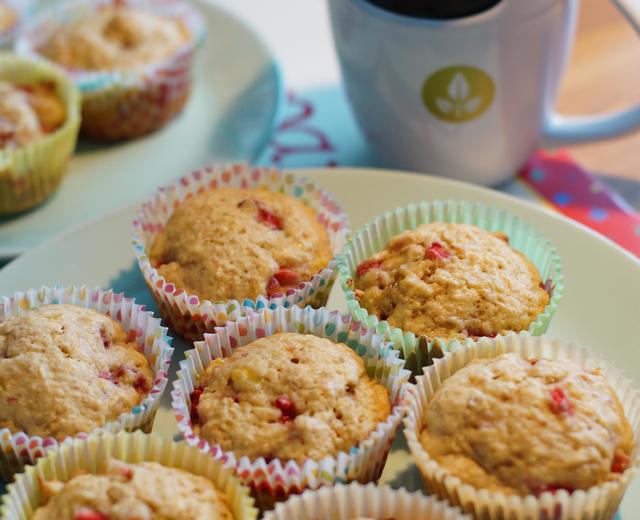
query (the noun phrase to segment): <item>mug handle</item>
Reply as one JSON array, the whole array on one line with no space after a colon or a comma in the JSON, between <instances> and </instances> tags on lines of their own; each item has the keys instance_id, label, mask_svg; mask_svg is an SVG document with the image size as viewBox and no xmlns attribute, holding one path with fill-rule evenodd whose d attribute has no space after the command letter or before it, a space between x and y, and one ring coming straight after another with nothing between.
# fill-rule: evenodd
<instances>
[{"instance_id":1,"label":"mug handle","mask_svg":"<svg viewBox=\"0 0 640 520\"><path fill-rule=\"evenodd\" d=\"M640 126L640 103L633 106L620 110L591 115L577 116L567 116L552 112L547 118L543 132L544 137L556 143L573 143L590 141L613 137L633 131ZM640 0L611 0L639 35L640 33Z\"/></svg>"}]
</instances>

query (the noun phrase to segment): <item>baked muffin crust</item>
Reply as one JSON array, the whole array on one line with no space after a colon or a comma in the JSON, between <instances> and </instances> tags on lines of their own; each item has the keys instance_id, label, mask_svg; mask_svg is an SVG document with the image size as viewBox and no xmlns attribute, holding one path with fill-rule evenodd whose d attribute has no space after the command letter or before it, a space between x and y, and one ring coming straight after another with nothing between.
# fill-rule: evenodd
<instances>
[{"instance_id":1,"label":"baked muffin crust","mask_svg":"<svg viewBox=\"0 0 640 520\"><path fill-rule=\"evenodd\" d=\"M135 342L130 341L119 323L94 310L67 304L42 306L21 316L11 318L0 324L0 428L7 428L13 432L23 431L32 436L53 437L59 440L82 432L87 433L129 411L143 400L152 387L153 373L145 356L139 351Z\"/></svg>"},{"instance_id":2,"label":"baked muffin crust","mask_svg":"<svg viewBox=\"0 0 640 520\"><path fill-rule=\"evenodd\" d=\"M66 111L63 104L56 94L54 85L46 82L30 85L17 85L4 81L0 81L0 147L21 146L37 140L52 132L62 125L66 118Z\"/></svg>"},{"instance_id":3,"label":"baked muffin crust","mask_svg":"<svg viewBox=\"0 0 640 520\"><path fill-rule=\"evenodd\" d=\"M214 360L199 379L200 387L192 398L192 419L195 429L201 437L239 456L291 459L301 462L308 458L318 460L350 449L366 438L391 413L388 389L368 377L362 359L348 347L316 336L293 333L279 333L237 348L229 358Z\"/></svg>"},{"instance_id":4,"label":"baked muffin crust","mask_svg":"<svg viewBox=\"0 0 640 520\"><path fill-rule=\"evenodd\" d=\"M109 70L139 70L171 58L190 38L189 32L180 21L136 7L109 5L103 7L96 13L60 28L40 50L43 55L57 63L71 69L100 71Z\"/></svg>"},{"instance_id":5,"label":"baked muffin crust","mask_svg":"<svg viewBox=\"0 0 640 520\"><path fill-rule=\"evenodd\" d=\"M544 359L524 359L516 354L512 353L489 359L477 359L445 380L428 404L425 414L425 425L420 440L427 453L443 468L463 481L477 488L517 495L539 494L545 491L585 489L616 478L627 466L633 447L632 431L617 396L599 370L584 370L569 363Z\"/></svg>"},{"instance_id":6,"label":"baked muffin crust","mask_svg":"<svg viewBox=\"0 0 640 520\"><path fill-rule=\"evenodd\" d=\"M35 511L34 520L98 520L102 519L117 520L215 520L232 520L233 516L225 498L210 480L179 469L166 467L154 462L144 462L129 464L111 458L104 473L77 475L67 482L51 481L41 482L42 494L47 503Z\"/></svg>"},{"instance_id":7,"label":"baked muffin crust","mask_svg":"<svg viewBox=\"0 0 640 520\"><path fill-rule=\"evenodd\" d=\"M317 220L315 212L298 200L280 193L262 189L244 189L223 188L205 192L187 200L177 207L163 230L157 237L150 251L152 264L165 279L182 289L203 299L216 300L243 299L285 292L287 288L296 287L328 264L331 254L327 232Z\"/></svg>"},{"instance_id":8,"label":"baked muffin crust","mask_svg":"<svg viewBox=\"0 0 640 520\"><path fill-rule=\"evenodd\" d=\"M355 282L356 295L360 305L392 326L427 337L462 338L469 336L494 336L500 333L525 330L550 301L534 265L519 252L509 246L507 236L497 233L492 233L472 225L443 223L428 223L394 237L383 250L358 265Z\"/></svg>"}]
</instances>

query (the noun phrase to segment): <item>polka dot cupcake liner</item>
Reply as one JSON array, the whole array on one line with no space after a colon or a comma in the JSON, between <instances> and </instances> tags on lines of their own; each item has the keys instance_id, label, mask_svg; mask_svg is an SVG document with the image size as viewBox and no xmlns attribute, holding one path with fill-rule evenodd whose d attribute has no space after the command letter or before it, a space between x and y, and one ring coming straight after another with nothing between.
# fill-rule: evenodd
<instances>
[{"instance_id":1,"label":"polka dot cupcake liner","mask_svg":"<svg viewBox=\"0 0 640 520\"><path fill-rule=\"evenodd\" d=\"M68 286L70 287L44 287L16 293L10 297L3 297L0 301L0 323L11 317L24 315L31 310L47 304L70 304L96 310L109 316L119 322L137 344L148 360L154 372L154 382L146 398L129 412L122 414L117 418L94 431L109 432L141 430L150 431L168 379L167 375L173 350L170 346L171 339L167 334L167 328L161 326L160 319L156 318L141 305L136 304L134 299L126 298L123 294L97 288ZM27 464L33 464L48 451L57 449L60 444L56 439L49 437L30 436L24 432L12 432L4 427L0 432L0 478L7 481ZM76 438L86 438L91 432L78 434Z\"/></svg>"},{"instance_id":2,"label":"polka dot cupcake liner","mask_svg":"<svg viewBox=\"0 0 640 520\"><path fill-rule=\"evenodd\" d=\"M68 481L77 472L96 473L103 471L109 458L114 458L128 463L155 462L167 467L178 468L211 480L219 491L225 495L235 520L256 520L258 512L253 505L253 500L249 495L249 491L230 471L195 448L155 435L148 435L140 432L132 433L121 432L116 434L93 435L86 439L65 442L58 451L49 453L37 461L36 465L27 467L24 473L17 476L16 481L8 486L0 507L0 517L4 520L20 520L32 518L35 510L42 505L39 484L39 480L53 480Z\"/></svg>"},{"instance_id":3,"label":"polka dot cupcake liner","mask_svg":"<svg viewBox=\"0 0 640 520\"><path fill-rule=\"evenodd\" d=\"M387 456L405 410L405 399L411 386L407 381L411 373L403 368L404 363L384 337L348 316L326 310L293 306L289 308L280 307L249 314L205 336L204 341L195 343L195 349L186 352L173 386L172 403L179 429L188 444L196 446L235 470L245 484L251 488L261 508L271 508L274 502L305 490L353 481L368 482L377 481L383 469ZM364 360L368 375L387 388L393 405L390 415L365 439L349 451L317 461L308 459L301 465L292 460L273 459L268 462L262 457L253 460L246 456L237 456L231 451L225 451L201 438L193 430L190 415L190 396L197 386L198 377L214 359L230 356L234 349L246 345L259 338L273 335L282 332L295 332L315 335L348 345Z\"/></svg>"},{"instance_id":4,"label":"polka dot cupcake liner","mask_svg":"<svg viewBox=\"0 0 640 520\"><path fill-rule=\"evenodd\" d=\"M27 210L39 204L49 197L58 187L66 172L68 162L74 151L80 124L80 94L72 82L58 69L52 65L6 53L0 53L0 79L22 85L34 84L43 81L51 81L55 84L57 96L63 101L66 109L66 119L63 125L53 132L24 146L16 147L3 147L0 151L0 216Z\"/></svg>"},{"instance_id":5,"label":"polka dot cupcake liner","mask_svg":"<svg viewBox=\"0 0 640 520\"><path fill-rule=\"evenodd\" d=\"M207 190L230 187L237 188L254 188L261 187L280 192L299 200L315 210L319 221L327 231L333 254L337 254L343 246L349 229L347 218L331 194L306 179L271 169L255 168L244 165L206 167L192 172L166 188L161 188L153 198L142 206L133 225L132 244L142 273L162 316L178 334L191 341L201 340L205 332L214 332L216 327L237 319L248 312L281 305L287 307L294 305L319 307L325 304L335 280L335 265L333 261L325 268L294 289L288 289L285 294L261 297L256 300L246 299L242 301L234 300L216 302L203 300L168 281L152 266L148 254L157 236L163 229L176 207L190 197Z\"/></svg>"},{"instance_id":6,"label":"polka dot cupcake liner","mask_svg":"<svg viewBox=\"0 0 640 520\"><path fill-rule=\"evenodd\" d=\"M343 485L311 491L305 491L302 495L292 496L285 502L276 504L275 509L264 514L264 520L315 520L319 518L337 520L351 520L361 518L405 520L427 519L432 520L471 520L470 516L462 514L458 508L451 507L448 503L417 493L410 493L404 489L397 490L384 486L378 487L372 484L364 485L353 483L348 485Z\"/></svg>"},{"instance_id":7,"label":"polka dot cupcake liner","mask_svg":"<svg viewBox=\"0 0 640 520\"><path fill-rule=\"evenodd\" d=\"M555 249L546 238L527 223L505 211L475 203L463 201L447 200L414 204L385 213L356 232L337 259L340 282L345 294L347 305L354 318L383 333L402 353L407 362L407 367L415 374L421 373L423 367L432 364L434 358L442 357L444 353L456 349L462 341L420 336L391 326L360 306L354 291L354 279L359 264L383 249L393 237L407 230L412 230L425 223L439 222L472 224L492 232L502 232L508 236L510 246L518 250L535 265L550 295L550 302L529 326L527 331L536 336L545 333L561 299L564 289L564 280L560 259Z\"/></svg>"},{"instance_id":8,"label":"polka dot cupcake liner","mask_svg":"<svg viewBox=\"0 0 640 520\"><path fill-rule=\"evenodd\" d=\"M67 72L82 92L82 134L97 140L120 140L134 138L153 132L165 124L181 111L190 95L195 53L205 40L206 28L204 20L195 8L183 0L127 0L126 5L149 10L181 21L190 33L191 39L170 58L135 71L89 71L66 68ZM68 2L45 11L28 23L16 42L15 49L20 54L44 59L39 51L61 27L90 15L104 6L113 4L113 0L83 0Z\"/></svg>"},{"instance_id":9,"label":"polka dot cupcake liner","mask_svg":"<svg viewBox=\"0 0 640 520\"><path fill-rule=\"evenodd\" d=\"M622 372L604 360L600 355L570 342L542 337L534 337L525 333L489 338L483 338L472 344L466 345L442 359L436 359L434 365L425 368L424 375L417 378L417 384L409 398L409 411L404 421L404 433L415 461L423 477L428 492L448 501L475 517L490 520L536 520L540 519L607 520L613 518L628 485L640 468L640 394ZM492 358L512 351L526 358L544 358L568 362L583 368L600 368L619 398L633 431L634 447L629 466L617 480L604 483L585 490L577 490L570 494L564 490L543 492L538 498L532 495L523 497L479 489L464 483L446 471L426 452L419 440L424 424L424 416L427 405L437 390L448 377L477 358Z\"/></svg>"}]
</instances>

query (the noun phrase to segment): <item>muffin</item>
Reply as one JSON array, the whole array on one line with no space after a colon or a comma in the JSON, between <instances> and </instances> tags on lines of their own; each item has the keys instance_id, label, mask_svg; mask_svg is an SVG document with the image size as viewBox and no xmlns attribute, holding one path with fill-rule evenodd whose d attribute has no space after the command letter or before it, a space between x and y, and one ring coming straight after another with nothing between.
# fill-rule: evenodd
<instances>
[{"instance_id":1,"label":"muffin","mask_svg":"<svg viewBox=\"0 0 640 520\"><path fill-rule=\"evenodd\" d=\"M550 299L535 267L522 253L510 247L508 237L502 233L492 233L473 225L435 222L424 224L395 236L383 250L359 264L356 271L355 290L361 306L391 326L432 338L462 339L469 336L493 336L511 331L526 330L531 322L544 310Z\"/></svg>"},{"instance_id":2,"label":"muffin","mask_svg":"<svg viewBox=\"0 0 640 520\"><path fill-rule=\"evenodd\" d=\"M44 81L30 85L19 85L0 80L0 148L25 146L55 131L62 126L66 118L66 110L64 104L56 95L54 82L44 82Z\"/></svg>"},{"instance_id":3,"label":"muffin","mask_svg":"<svg viewBox=\"0 0 640 520\"><path fill-rule=\"evenodd\" d=\"M379 478L400 420L405 411L404 405L409 372L403 369L403 362L382 336L335 312L293 306L289 308L278 307L248 314L208 335L184 356L172 394L174 410L179 428L187 442L208 452L215 458L233 466L263 507L308 488L350 481L371 482Z\"/></svg>"},{"instance_id":4,"label":"muffin","mask_svg":"<svg viewBox=\"0 0 640 520\"><path fill-rule=\"evenodd\" d=\"M5 35L10 34L16 27L19 20L19 14L14 6L5 0L0 1L0 43L4 40Z\"/></svg>"},{"instance_id":5,"label":"muffin","mask_svg":"<svg viewBox=\"0 0 640 520\"><path fill-rule=\"evenodd\" d=\"M564 489L570 492L591 487L616 478L628 467L633 447L632 431L618 398L599 369L584 369L565 362L542 358L525 359L513 352L495 358L474 360L447 379L435 393L425 412L425 427L419 440L432 459L446 471L475 487L524 496L530 494L538 496L544 491Z\"/></svg>"},{"instance_id":6,"label":"muffin","mask_svg":"<svg viewBox=\"0 0 640 520\"><path fill-rule=\"evenodd\" d=\"M51 195L58 186L65 172L68 161L74 150L79 126L80 96L76 88L60 71L49 65L19 58L8 54L0 54L0 155L3 159L0 171L0 215L22 211L37 205Z\"/></svg>"},{"instance_id":7,"label":"muffin","mask_svg":"<svg viewBox=\"0 0 640 520\"><path fill-rule=\"evenodd\" d=\"M564 283L559 257L551 244L528 224L507 212L475 203L451 200L426 202L397 209L378 217L357 232L338 257L338 268L348 307L355 318L377 328L401 351L414 374L465 339L525 331L538 335L545 332L562 295Z\"/></svg>"},{"instance_id":8,"label":"muffin","mask_svg":"<svg viewBox=\"0 0 640 520\"><path fill-rule=\"evenodd\" d=\"M304 178L274 170L238 165L205 167L189 173L168 187L159 189L153 197L142 205L133 224L132 243L142 274L163 317L179 335L190 341L202 340L203 335L254 310L281 305L287 307L292 305L320 307L326 304L335 279L334 255L343 247L348 229L347 217L331 194Z\"/></svg>"},{"instance_id":9,"label":"muffin","mask_svg":"<svg viewBox=\"0 0 640 520\"><path fill-rule=\"evenodd\" d=\"M417 519L440 520L472 520L469 516L461 514L459 509L433 497L429 497L417 492L411 493L404 489L392 489L387 486L363 485L356 483L305 491L302 495L294 495L285 502L276 504L274 511L265 511L264 520L317 520L321 519L334 520L413 520Z\"/></svg>"},{"instance_id":10,"label":"muffin","mask_svg":"<svg viewBox=\"0 0 640 520\"><path fill-rule=\"evenodd\" d=\"M0 515L4 520L16 520L25 518L67 520L125 519L148 520L196 520L213 519L256 520L258 511L254 507L248 491L230 471L197 449L161 436L121 432L117 434L92 435L86 439L76 439L61 446L60 450L50 452L33 466L27 467L6 490L6 494L1 498Z\"/></svg>"},{"instance_id":11,"label":"muffin","mask_svg":"<svg viewBox=\"0 0 640 520\"><path fill-rule=\"evenodd\" d=\"M429 490L474 514L490 508L486 518L537 518L554 511L572 511L571 518L583 518L579 511L598 511L588 518L611 518L638 463L636 440L639 433L638 394L621 375L585 349L556 340L510 335L468 345L427 368L420 378L405 426L408 442Z\"/></svg>"},{"instance_id":12,"label":"muffin","mask_svg":"<svg viewBox=\"0 0 640 520\"><path fill-rule=\"evenodd\" d=\"M74 437L82 437L93 431L150 430L167 381L167 374L173 350L165 328L153 314L121 294L88 287L43 287L0 298L0 478L7 480L26 464L32 464L47 451L57 448L61 441Z\"/></svg>"},{"instance_id":13,"label":"muffin","mask_svg":"<svg viewBox=\"0 0 640 520\"><path fill-rule=\"evenodd\" d=\"M40 486L43 503L34 513L33 520L45 520L55 518L61 520L88 520L108 518L167 519L183 520L192 519L234 520L226 499L210 480L176 468L168 468L156 462L142 462L130 464L114 459L109 459L103 472L97 473L81 473L64 482L57 480L40 480Z\"/></svg>"},{"instance_id":14,"label":"muffin","mask_svg":"<svg viewBox=\"0 0 640 520\"><path fill-rule=\"evenodd\" d=\"M237 348L230 357L215 359L200 376L191 401L192 421L199 436L227 451L251 458L294 460L301 464L307 458L318 460L346 451L366 438L391 412L389 393L385 387L367 376L363 360L346 345L308 334L278 333Z\"/></svg>"},{"instance_id":15,"label":"muffin","mask_svg":"<svg viewBox=\"0 0 640 520\"><path fill-rule=\"evenodd\" d=\"M99 10L84 18L75 21L54 33L41 49L43 56L69 69L76 70L99 71L119 70L128 71L143 70L166 60L176 54L191 38L188 29L182 20L173 18L123 2L104 5Z\"/></svg>"},{"instance_id":16,"label":"muffin","mask_svg":"<svg viewBox=\"0 0 640 520\"><path fill-rule=\"evenodd\" d=\"M68 2L47 11L30 23L18 40L16 48L19 53L38 56L52 61L67 70L83 93L83 134L98 140L118 140L134 138L157 130L179 113L187 102L191 89L194 50L204 38L204 23L198 12L182 0L119 2L92 0L88 2Z\"/></svg>"},{"instance_id":17,"label":"muffin","mask_svg":"<svg viewBox=\"0 0 640 520\"><path fill-rule=\"evenodd\" d=\"M82 432L89 432L117 419L120 414L128 412L145 398L153 385L154 375L148 361L118 322L95 310L66 304L42 306L21 316L13 317L0 324L0 403L0 428L7 428L13 432L23 431L31 436L52 437L59 441Z\"/></svg>"},{"instance_id":18,"label":"muffin","mask_svg":"<svg viewBox=\"0 0 640 520\"><path fill-rule=\"evenodd\" d=\"M201 299L216 300L240 300L281 294L307 280L328 264L332 256L327 230L317 221L316 213L300 201L281 193L262 189L221 188L202 193L187 200L176 208L163 230L159 233L150 251L151 263L165 279Z\"/></svg>"}]
</instances>

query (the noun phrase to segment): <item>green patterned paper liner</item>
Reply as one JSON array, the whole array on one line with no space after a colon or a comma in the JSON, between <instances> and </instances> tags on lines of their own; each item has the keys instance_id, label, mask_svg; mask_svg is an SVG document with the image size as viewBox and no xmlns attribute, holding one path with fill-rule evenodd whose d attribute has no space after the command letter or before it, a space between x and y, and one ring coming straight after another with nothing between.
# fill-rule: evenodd
<instances>
[{"instance_id":1,"label":"green patterned paper liner","mask_svg":"<svg viewBox=\"0 0 640 520\"><path fill-rule=\"evenodd\" d=\"M150 435L139 432L133 433L120 432L116 434L93 435L83 440L66 441L58 451L48 453L46 457L39 459L36 465L27 467L25 472L18 476L15 482L9 485L0 505L0 517L4 520L26 520L32 517L35 511L41 504L39 480L56 480L67 481L78 471L94 473L104 470L108 458L114 458L129 463L136 463L145 461L156 462L165 466L184 470L194 474L208 478L226 497L235 520L255 520L258 514L248 490L230 471L198 450L183 443L177 443L157 435Z\"/></svg>"},{"instance_id":2,"label":"green patterned paper liner","mask_svg":"<svg viewBox=\"0 0 640 520\"><path fill-rule=\"evenodd\" d=\"M410 372L404 369L404 362L383 336L335 310L292 307L279 307L249 314L216 330L216 334L206 334L204 341L196 342L194 350L187 351L178 371L178 378L173 384L172 401L178 427L187 442L211 454L214 459L223 461L228 467L233 467L244 482L255 491L261 507L269 506L276 500L281 500L287 495L299 493L304 489L355 481L365 482L377 481L383 469L387 456L401 420L405 414L405 399L411 388L408 382ZM366 438L348 452L341 452L335 456L328 456L319 461L308 459L301 465L292 460L275 459L268 462L262 457L253 460L246 456L237 457L232 451L223 451L220 446L211 444L193 432L190 416L190 395L197 386L197 379L213 359L230 356L234 349L246 345L259 338L270 336L280 332L294 332L315 335L348 345L364 360L368 375L387 388L393 405L390 415Z\"/></svg>"},{"instance_id":3,"label":"green patterned paper liner","mask_svg":"<svg viewBox=\"0 0 640 520\"><path fill-rule=\"evenodd\" d=\"M489 520L567 519L584 520L608 520L614 517L627 487L640 468L640 393L623 373L594 352L567 341L543 337L536 337L524 332L517 334L513 333L495 338L482 338L459 349L425 369L424 375L417 377L417 383L409 397L409 411L404 421L404 433L415 461L423 477L427 491L447 500L473 516ZM527 359L544 358L562 361L590 369L600 368L618 397L633 431L634 447L629 466L617 480L609 481L585 490L579 490L569 493L565 490L543 492L537 499L534 495L522 497L475 488L447 472L426 452L419 440L427 404L446 379L476 358L492 358L512 351Z\"/></svg>"},{"instance_id":4,"label":"green patterned paper liner","mask_svg":"<svg viewBox=\"0 0 640 520\"><path fill-rule=\"evenodd\" d=\"M203 300L168 281L151 265L148 252L171 216L174 208L188 198L205 190L229 187L236 188L264 188L282 193L302 201L317 212L318 220L327 231L332 253L337 254L344 245L349 228L347 217L331 194L304 178L272 169L256 168L241 164L224 166L216 165L191 172L169 187L161 188L152 199L143 205L133 223L132 244L142 273L162 316L178 334L191 341L201 340L205 332L214 332L215 327L224 325L228 320L235 320L251 311L280 306L288 307L293 305L321 307L327 301L336 276L335 262L331 261L326 267L294 289L288 289L285 294L255 299L217 301Z\"/></svg>"},{"instance_id":5,"label":"green patterned paper liner","mask_svg":"<svg viewBox=\"0 0 640 520\"><path fill-rule=\"evenodd\" d=\"M265 513L263 520L314 520L318 519L349 520L360 518L369 518L403 520L427 519L432 520L471 520L470 516L462 514L458 508L450 506L447 502L415 492L411 493L404 489L393 489L387 486L363 485L355 483L306 491L300 495L291 496L286 502L276 504L275 509Z\"/></svg>"},{"instance_id":6,"label":"green patterned paper liner","mask_svg":"<svg viewBox=\"0 0 640 520\"><path fill-rule=\"evenodd\" d=\"M29 209L41 203L57 189L66 172L68 162L74 151L80 124L80 111L81 97L79 91L64 73L53 65L30 59L21 58L9 53L0 53L0 79L22 85L37 83L41 81L53 81L56 86L56 94L63 101L66 111L66 119L61 127L37 140L19 147L3 147L0 151L0 215L15 213Z\"/></svg>"},{"instance_id":7,"label":"green patterned paper liner","mask_svg":"<svg viewBox=\"0 0 640 520\"><path fill-rule=\"evenodd\" d=\"M192 36L171 57L143 68L129 71L114 70L94 71L64 68L82 93L83 134L95 139L114 140L129 139L150 133L164 125L183 108L190 94L194 59L197 49L202 46L206 36L206 25L201 15L190 3L183 0L127 0L126 5L146 9L181 21ZM39 51L60 27L91 15L104 6L114 5L113 0L72 0L54 6L42 12L28 23L17 39L15 49L18 54L46 61Z\"/></svg>"},{"instance_id":8,"label":"green patterned paper liner","mask_svg":"<svg viewBox=\"0 0 640 520\"><path fill-rule=\"evenodd\" d=\"M340 280L349 310L355 319L362 321L384 334L404 356L410 369L416 374L420 373L422 367L432 364L433 360L471 340L449 340L442 338L428 338L390 326L386 321L382 321L359 305L353 290L353 280L358 264L382 250L393 237L407 230L412 230L422 224L432 222L467 223L494 232L502 232L508 236L510 246L520 251L533 263L551 291L550 302L529 326L528 331L535 336L545 333L561 299L564 288L564 280L560 258L550 242L530 225L509 212L480 204L465 201L447 200L413 204L385 213L357 231L338 257L337 261Z\"/></svg>"},{"instance_id":9,"label":"green patterned paper liner","mask_svg":"<svg viewBox=\"0 0 640 520\"><path fill-rule=\"evenodd\" d=\"M124 297L123 293L115 293L111 290L102 290L98 288L69 286L67 287L45 287L15 293L10 297L1 297L0 302L0 323L11 317L23 315L33 309L48 304L71 304L96 310L109 316L120 323L125 330L135 335L135 340L149 362L154 372L153 384L147 396L129 412L123 413L116 419L95 430L102 432L132 431L139 429L150 431L165 388L168 380L168 372L173 350L170 346L171 339L167 334L167 328L161 326L160 320L133 299ZM27 464L33 464L48 451L57 449L61 443L52 437L30 436L24 432L13 432L3 427L0 431L0 480L7 481ZM77 434L76 438L86 438L91 432Z\"/></svg>"}]
</instances>

